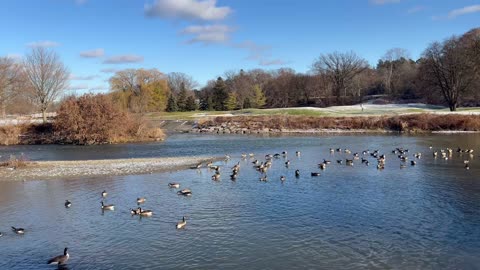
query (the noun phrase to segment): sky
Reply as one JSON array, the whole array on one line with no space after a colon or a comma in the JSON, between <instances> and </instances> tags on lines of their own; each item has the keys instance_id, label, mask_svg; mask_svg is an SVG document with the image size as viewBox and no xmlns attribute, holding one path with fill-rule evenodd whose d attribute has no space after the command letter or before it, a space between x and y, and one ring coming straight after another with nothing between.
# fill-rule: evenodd
<instances>
[{"instance_id":1,"label":"sky","mask_svg":"<svg viewBox=\"0 0 480 270\"><path fill-rule=\"evenodd\" d=\"M322 54L337 51L341 52L354 51L374 66L388 49L400 47L408 50L412 59L418 59L423 51L432 41L440 41L453 35L460 35L473 28L480 26L480 0L466 0L252 0L2 0L0 4L0 55L20 59L34 47L42 46L56 51L71 73L69 91L76 93L109 91L108 79L118 70L129 68L155 68L164 73L181 72L191 75L201 86L229 71L247 70L257 68L268 69L291 68L299 72L308 72L314 60Z\"/></svg>"}]
</instances>

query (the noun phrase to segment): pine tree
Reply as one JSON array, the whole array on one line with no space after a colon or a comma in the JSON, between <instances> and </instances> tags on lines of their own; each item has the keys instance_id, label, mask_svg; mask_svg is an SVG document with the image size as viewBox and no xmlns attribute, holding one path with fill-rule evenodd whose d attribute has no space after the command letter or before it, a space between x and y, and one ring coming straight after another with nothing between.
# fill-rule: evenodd
<instances>
[{"instance_id":1,"label":"pine tree","mask_svg":"<svg viewBox=\"0 0 480 270\"><path fill-rule=\"evenodd\" d=\"M260 86L259 85L255 85L253 91L254 89L254 103L256 108L260 108L264 106L266 103L266 98Z\"/></svg>"},{"instance_id":2,"label":"pine tree","mask_svg":"<svg viewBox=\"0 0 480 270\"><path fill-rule=\"evenodd\" d=\"M226 100L228 99L228 95L227 88L225 83L221 77L220 76L217 80L215 85L213 89L213 93L212 99L213 105L213 109L220 111L226 110Z\"/></svg>"},{"instance_id":3,"label":"pine tree","mask_svg":"<svg viewBox=\"0 0 480 270\"><path fill-rule=\"evenodd\" d=\"M169 97L170 98L168 98L166 110L168 112L174 112L178 111L178 109L176 101L173 95L171 93Z\"/></svg>"},{"instance_id":4,"label":"pine tree","mask_svg":"<svg viewBox=\"0 0 480 270\"><path fill-rule=\"evenodd\" d=\"M197 105L195 101L195 98L192 96L188 96L188 98L186 100L186 105L185 107L186 111L195 111L197 109Z\"/></svg>"},{"instance_id":5,"label":"pine tree","mask_svg":"<svg viewBox=\"0 0 480 270\"><path fill-rule=\"evenodd\" d=\"M237 107L237 96L235 92L230 92L232 93L229 93L228 97L225 103L225 106L226 110L230 110L228 111L235 110Z\"/></svg>"},{"instance_id":6,"label":"pine tree","mask_svg":"<svg viewBox=\"0 0 480 270\"><path fill-rule=\"evenodd\" d=\"M177 106L179 111L187 111L186 105L187 99L187 90L184 83L182 82L180 86L180 89L177 98Z\"/></svg>"},{"instance_id":7,"label":"pine tree","mask_svg":"<svg viewBox=\"0 0 480 270\"><path fill-rule=\"evenodd\" d=\"M250 108L252 107L250 99L247 97L246 97L243 102L243 108L246 109Z\"/></svg>"}]
</instances>

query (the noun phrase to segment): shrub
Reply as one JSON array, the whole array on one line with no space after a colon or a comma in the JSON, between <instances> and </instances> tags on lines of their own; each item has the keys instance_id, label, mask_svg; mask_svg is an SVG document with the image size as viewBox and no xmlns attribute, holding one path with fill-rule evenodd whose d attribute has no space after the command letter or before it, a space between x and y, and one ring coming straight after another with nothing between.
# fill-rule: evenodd
<instances>
[{"instance_id":1,"label":"shrub","mask_svg":"<svg viewBox=\"0 0 480 270\"><path fill-rule=\"evenodd\" d=\"M150 139L155 136L163 137L163 132L153 129L144 123L141 119L114 105L110 96L104 95L94 95L88 94L80 97L70 97L64 100L57 112L57 116L54 122L54 131L56 139L63 143L81 144L85 145L124 142L135 140L145 140Z\"/></svg>"}]
</instances>

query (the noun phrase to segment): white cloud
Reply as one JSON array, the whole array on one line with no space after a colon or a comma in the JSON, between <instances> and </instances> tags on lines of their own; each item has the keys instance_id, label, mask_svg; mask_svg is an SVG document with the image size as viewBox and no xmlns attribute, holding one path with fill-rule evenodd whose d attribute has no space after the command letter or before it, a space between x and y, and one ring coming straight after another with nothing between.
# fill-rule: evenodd
<instances>
[{"instance_id":1,"label":"white cloud","mask_svg":"<svg viewBox=\"0 0 480 270\"><path fill-rule=\"evenodd\" d=\"M112 68L107 68L99 70L103 73L114 73L118 71L118 69Z\"/></svg>"},{"instance_id":2,"label":"white cloud","mask_svg":"<svg viewBox=\"0 0 480 270\"><path fill-rule=\"evenodd\" d=\"M171 19L196 20L210 21L215 20L224 20L233 10L229 7L216 7L216 0L157 0L152 4L145 4L144 9L146 16L153 17L157 17Z\"/></svg>"},{"instance_id":3,"label":"white cloud","mask_svg":"<svg viewBox=\"0 0 480 270\"><path fill-rule=\"evenodd\" d=\"M111 56L107 58L102 62L105 64L119 64L132 63L136 63L143 62L144 58L145 57L137 55L131 54L126 54L128 55L123 55Z\"/></svg>"},{"instance_id":4,"label":"white cloud","mask_svg":"<svg viewBox=\"0 0 480 270\"><path fill-rule=\"evenodd\" d=\"M71 74L69 78L71 80L92 80L98 78L98 75L93 75L83 76L79 76Z\"/></svg>"},{"instance_id":5,"label":"white cloud","mask_svg":"<svg viewBox=\"0 0 480 270\"><path fill-rule=\"evenodd\" d=\"M473 13L480 12L480 5L470 5L472 6L467 6L462 8L453 10L448 13L448 17L449 19L453 19L460 16Z\"/></svg>"},{"instance_id":6,"label":"white cloud","mask_svg":"<svg viewBox=\"0 0 480 270\"><path fill-rule=\"evenodd\" d=\"M99 48L97 49L89 50L80 52L80 56L86 58L96 58L103 57L104 55L104 50L103 48Z\"/></svg>"},{"instance_id":7,"label":"white cloud","mask_svg":"<svg viewBox=\"0 0 480 270\"><path fill-rule=\"evenodd\" d=\"M109 90L109 88L107 86L103 85L99 85L89 88L89 91L102 91Z\"/></svg>"},{"instance_id":8,"label":"white cloud","mask_svg":"<svg viewBox=\"0 0 480 270\"><path fill-rule=\"evenodd\" d=\"M66 89L71 91L80 90L84 90L89 88L87 84L80 84L78 85L70 86Z\"/></svg>"},{"instance_id":9,"label":"white cloud","mask_svg":"<svg viewBox=\"0 0 480 270\"><path fill-rule=\"evenodd\" d=\"M259 61L259 65L264 66L280 65L284 65L288 63L288 62L285 61L280 59L263 59Z\"/></svg>"},{"instance_id":10,"label":"white cloud","mask_svg":"<svg viewBox=\"0 0 480 270\"><path fill-rule=\"evenodd\" d=\"M58 42L51 41L47 40L43 41L41 41L31 42L26 45L29 47L33 48L44 47L42 48L56 47L60 45Z\"/></svg>"},{"instance_id":11,"label":"white cloud","mask_svg":"<svg viewBox=\"0 0 480 270\"><path fill-rule=\"evenodd\" d=\"M187 43L202 43L206 44L215 43L224 43L230 39L229 34L234 31L234 29L226 25L215 24L217 25L197 25L189 26L185 28L181 31L181 34L193 36Z\"/></svg>"},{"instance_id":12,"label":"white cloud","mask_svg":"<svg viewBox=\"0 0 480 270\"><path fill-rule=\"evenodd\" d=\"M402 0L370 0L370 3L376 5L382 5L396 3L398 3Z\"/></svg>"}]
</instances>

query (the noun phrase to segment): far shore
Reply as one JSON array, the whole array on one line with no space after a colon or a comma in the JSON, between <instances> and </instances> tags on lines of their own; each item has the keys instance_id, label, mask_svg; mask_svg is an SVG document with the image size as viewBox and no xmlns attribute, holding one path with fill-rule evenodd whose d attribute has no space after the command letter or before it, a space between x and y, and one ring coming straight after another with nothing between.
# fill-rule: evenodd
<instances>
[{"instance_id":1,"label":"far shore","mask_svg":"<svg viewBox=\"0 0 480 270\"><path fill-rule=\"evenodd\" d=\"M162 157L160 158L143 158L121 159L91 160L57 161L32 161L26 162L25 166L17 168L5 167L0 169L0 181L13 181L42 180L70 178L104 176L129 175L147 174L187 169L200 163L204 164L208 162L221 160L223 158L217 157Z\"/></svg>"}]
</instances>

